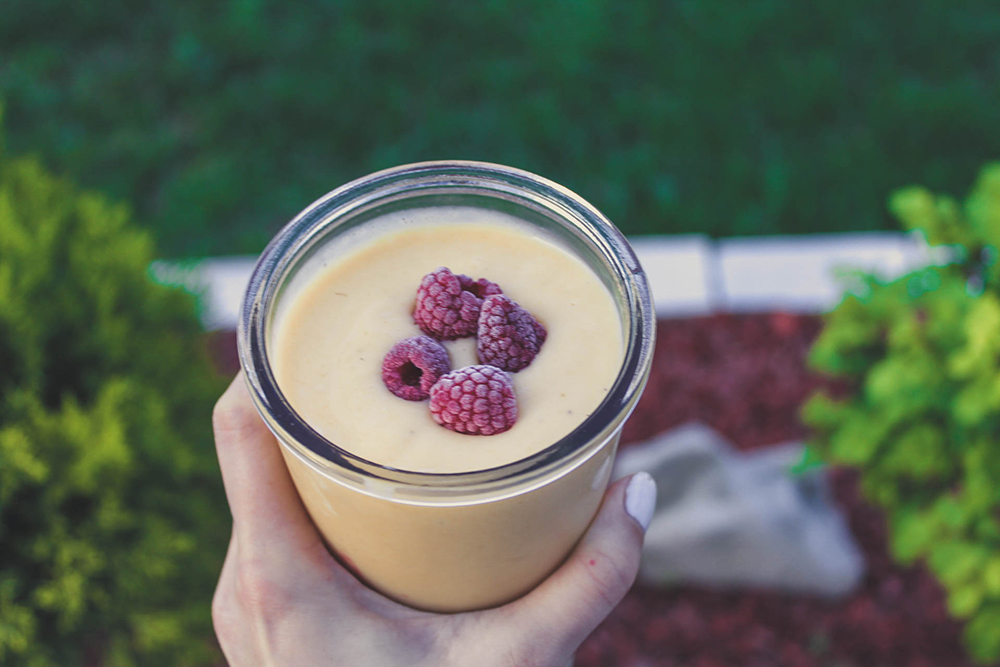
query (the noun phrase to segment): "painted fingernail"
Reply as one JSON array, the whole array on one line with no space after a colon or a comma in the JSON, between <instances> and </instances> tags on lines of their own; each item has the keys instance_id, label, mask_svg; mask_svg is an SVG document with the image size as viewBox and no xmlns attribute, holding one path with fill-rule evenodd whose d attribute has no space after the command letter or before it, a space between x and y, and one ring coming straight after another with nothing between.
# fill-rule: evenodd
<instances>
[{"instance_id":1,"label":"painted fingernail","mask_svg":"<svg viewBox=\"0 0 1000 667\"><path fill-rule=\"evenodd\" d=\"M626 487L625 496L625 511L641 526L643 531L647 530L655 510L657 494L657 488L654 479L646 472L639 472L633 476Z\"/></svg>"}]
</instances>

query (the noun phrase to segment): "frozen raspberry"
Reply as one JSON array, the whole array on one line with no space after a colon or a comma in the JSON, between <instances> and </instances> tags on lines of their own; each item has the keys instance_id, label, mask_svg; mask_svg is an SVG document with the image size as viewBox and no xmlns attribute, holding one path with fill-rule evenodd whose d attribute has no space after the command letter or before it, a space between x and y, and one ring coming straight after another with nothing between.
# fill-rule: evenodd
<instances>
[{"instance_id":1,"label":"frozen raspberry","mask_svg":"<svg viewBox=\"0 0 1000 667\"><path fill-rule=\"evenodd\" d=\"M450 361L448 353L440 343L427 336L417 336L402 340L394 345L384 359L382 365L382 378L387 388L395 395L406 400L417 401L428 398L432 386L450 370Z\"/></svg>"},{"instance_id":2,"label":"frozen raspberry","mask_svg":"<svg viewBox=\"0 0 1000 667\"><path fill-rule=\"evenodd\" d=\"M547 336L545 328L529 313L518 304L506 296L501 294L489 296L485 299L481 310L478 328L477 350L479 361L511 372L516 372L528 366L536 356Z\"/></svg>"},{"instance_id":3,"label":"frozen raspberry","mask_svg":"<svg viewBox=\"0 0 1000 667\"><path fill-rule=\"evenodd\" d=\"M431 389L430 411L433 418L438 424L456 432L473 435L491 435L503 432L511 428L518 418L518 409L511 378L506 372L492 366L480 365L467 367L445 374Z\"/></svg>"},{"instance_id":4,"label":"frozen raspberry","mask_svg":"<svg viewBox=\"0 0 1000 667\"><path fill-rule=\"evenodd\" d=\"M475 335L481 306L485 297L502 293L499 286L485 279L474 280L467 275L455 275L447 268L442 267L424 276L418 289L413 319L423 332L440 340L450 340Z\"/></svg>"}]
</instances>

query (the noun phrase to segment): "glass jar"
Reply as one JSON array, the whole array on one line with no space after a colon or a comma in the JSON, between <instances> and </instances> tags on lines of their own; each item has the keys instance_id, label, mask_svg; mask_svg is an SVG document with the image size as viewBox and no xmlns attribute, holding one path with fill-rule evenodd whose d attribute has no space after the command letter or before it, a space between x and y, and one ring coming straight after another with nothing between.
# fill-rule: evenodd
<instances>
[{"instance_id":1,"label":"glass jar","mask_svg":"<svg viewBox=\"0 0 1000 667\"><path fill-rule=\"evenodd\" d=\"M239 356L255 405L277 440L303 503L331 551L368 585L396 600L420 609L447 612L486 608L510 601L529 591L564 561L595 515L606 488L623 423L634 408L649 375L655 331L655 316L645 276L634 254L621 233L591 205L563 187L528 172L489 163L450 161L407 165L371 174L338 188L309 206L278 233L259 258L244 298L238 332ZM366 460L320 435L293 410L277 383L268 356L274 345L275 317L322 266L326 250L387 212L438 206L468 206L505 212L539 229L581 259L596 274L613 297L621 322L625 349L620 372L601 405L571 433L530 457L491 469L456 473L427 473L396 469Z\"/></svg>"}]
</instances>

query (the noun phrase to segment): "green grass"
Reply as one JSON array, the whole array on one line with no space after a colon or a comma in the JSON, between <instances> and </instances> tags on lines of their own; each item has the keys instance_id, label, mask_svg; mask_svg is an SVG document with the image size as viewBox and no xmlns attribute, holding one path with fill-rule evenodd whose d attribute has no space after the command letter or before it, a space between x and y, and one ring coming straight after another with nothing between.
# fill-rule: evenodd
<instances>
[{"instance_id":1,"label":"green grass","mask_svg":"<svg viewBox=\"0 0 1000 667\"><path fill-rule=\"evenodd\" d=\"M883 205L890 190L913 182L961 195L982 163L1000 155L1000 14L992 0L884 2L845 0L811 3L771 0L633 1L599 0L455 2L365 0L276 2L236 0L230 2L122 0L88 3L71 0L3 0L0 4L0 86L11 150L38 152L50 164L86 185L130 201L158 236L162 252L170 256L256 252L286 220L318 196L347 180L380 168L417 160L452 158L489 160L526 168L561 182L595 203L627 233L705 232L716 235L788 233L895 228Z\"/></svg>"}]
</instances>

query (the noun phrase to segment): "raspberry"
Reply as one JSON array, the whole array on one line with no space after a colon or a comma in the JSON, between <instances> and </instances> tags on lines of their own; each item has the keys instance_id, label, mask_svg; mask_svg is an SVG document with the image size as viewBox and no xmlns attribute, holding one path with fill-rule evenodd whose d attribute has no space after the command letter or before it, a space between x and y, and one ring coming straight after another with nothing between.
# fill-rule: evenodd
<instances>
[{"instance_id":1,"label":"raspberry","mask_svg":"<svg viewBox=\"0 0 1000 667\"><path fill-rule=\"evenodd\" d=\"M506 296L501 294L489 296L484 300L478 324L477 350L479 361L511 372L516 372L528 366L536 356L547 336L545 328L529 313L518 304Z\"/></svg>"},{"instance_id":2,"label":"raspberry","mask_svg":"<svg viewBox=\"0 0 1000 667\"><path fill-rule=\"evenodd\" d=\"M450 361L448 353L440 343L427 336L417 336L402 340L394 345L384 359L382 365L382 378L387 388L395 395L406 400L417 401L428 398L431 387L450 370Z\"/></svg>"},{"instance_id":3,"label":"raspberry","mask_svg":"<svg viewBox=\"0 0 1000 667\"><path fill-rule=\"evenodd\" d=\"M453 340L459 338L475 335L481 307L484 297L502 293L499 286L485 279L474 280L467 275L455 275L447 268L442 267L424 276L417 291L415 309L413 315L414 321L424 333L442 340Z\"/></svg>"},{"instance_id":4,"label":"raspberry","mask_svg":"<svg viewBox=\"0 0 1000 667\"><path fill-rule=\"evenodd\" d=\"M492 366L480 365L467 367L445 374L431 389L430 409L432 417L438 424L456 432L473 435L491 435L503 432L511 428L518 418L518 409L511 378L506 372Z\"/></svg>"}]
</instances>

